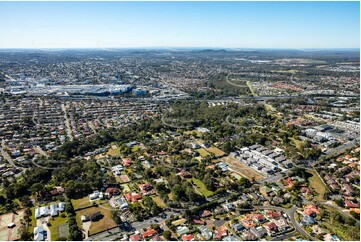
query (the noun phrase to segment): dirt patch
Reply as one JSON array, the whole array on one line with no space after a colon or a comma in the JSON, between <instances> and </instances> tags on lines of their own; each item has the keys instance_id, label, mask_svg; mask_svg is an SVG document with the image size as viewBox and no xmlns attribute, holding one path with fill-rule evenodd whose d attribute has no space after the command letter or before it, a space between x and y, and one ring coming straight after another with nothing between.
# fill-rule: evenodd
<instances>
[{"instance_id":1,"label":"dirt patch","mask_svg":"<svg viewBox=\"0 0 361 242\"><path fill-rule=\"evenodd\" d=\"M244 164L233 157L232 156L228 156L223 158L222 157L222 161L226 162L232 170L236 172L250 180L254 179L257 181L263 178L263 176L257 172L257 171L250 167Z\"/></svg>"}]
</instances>

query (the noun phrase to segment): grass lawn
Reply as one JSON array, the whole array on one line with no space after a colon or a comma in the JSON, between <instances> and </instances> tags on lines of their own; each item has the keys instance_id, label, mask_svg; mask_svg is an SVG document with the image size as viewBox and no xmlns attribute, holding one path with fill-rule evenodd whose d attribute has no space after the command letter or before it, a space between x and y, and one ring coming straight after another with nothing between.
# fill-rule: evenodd
<instances>
[{"instance_id":1,"label":"grass lawn","mask_svg":"<svg viewBox=\"0 0 361 242\"><path fill-rule=\"evenodd\" d=\"M200 132L196 130L193 130L189 131L185 131L184 134L188 134L193 135L191 134L195 133L197 138L201 137L202 136Z\"/></svg>"},{"instance_id":2,"label":"grass lawn","mask_svg":"<svg viewBox=\"0 0 361 242\"><path fill-rule=\"evenodd\" d=\"M249 82L247 79L246 84L248 87L253 97L254 96L258 96L255 92L250 82L250 80Z\"/></svg>"},{"instance_id":3,"label":"grass lawn","mask_svg":"<svg viewBox=\"0 0 361 242\"><path fill-rule=\"evenodd\" d=\"M226 155L224 154L226 153L221 150L215 147L211 147L206 150L216 155L217 156L221 156Z\"/></svg>"},{"instance_id":4,"label":"grass lawn","mask_svg":"<svg viewBox=\"0 0 361 242\"><path fill-rule=\"evenodd\" d=\"M87 195L86 197L84 197L80 199L72 199L71 201L73 205L75 211L76 210L77 210L91 205L91 201L90 203L89 198Z\"/></svg>"},{"instance_id":5,"label":"grass lawn","mask_svg":"<svg viewBox=\"0 0 361 242\"><path fill-rule=\"evenodd\" d=\"M80 219L82 215L89 215L91 214L99 211L103 216L104 217L99 220L94 222L91 222L90 230L89 231L90 235L94 234L116 227L117 225L113 220L111 216L111 211L108 209L109 207L108 203L98 207L92 207L79 211L76 212L76 219L77 221L79 226L81 226L81 219Z\"/></svg>"},{"instance_id":6,"label":"grass lawn","mask_svg":"<svg viewBox=\"0 0 361 242\"><path fill-rule=\"evenodd\" d=\"M159 207L164 208L165 206L165 205L159 196L152 196L152 199Z\"/></svg>"},{"instance_id":7,"label":"grass lawn","mask_svg":"<svg viewBox=\"0 0 361 242\"><path fill-rule=\"evenodd\" d=\"M297 149L301 149L302 145L306 142L292 138L289 138L294 144Z\"/></svg>"},{"instance_id":8,"label":"grass lawn","mask_svg":"<svg viewBox=\"0 0 361 242\"><path fill-rule=\"evenodd\" d=\"M317 201L325 201L323 198L324 193L329 189L324 185L324 184L316 173L317 172L308 170L307 173L311 174L311 177L308 178L310 185L318 195L315 197Z\"/></svg>"},{"instance_id":9,"label":"grass lawn","mask_svg":"<svg viewBox=\"0 0 361 242\"><path fill-rule=\"evenodd\" d=\"M205 186L200 180L193 177L192 180L194 182L196 190L197 191L206 197L212 196L213 194L213 192L208 190Z\"/></svg>"},{"instance_id":10,"label":"grass lawn","mask_svg":"<svg viewBox=\"0 0 361 242\"><path fill-rule=\"evenodd\" d=\"M49 227L51 234L51 239L54 241L58 240L59 238L63 237L67 238L68 235L64 232L63 234L59 235L58 232L58 226L64 226L64 224L67 224L67 217L62 218L61 213L60 215L54 218L51 218L49 221L51 225ZM60 231L63 231L63 229L60 229ZM65 214L65 212L62 213Z\"/></svg>"},{"instance_id":11,"label":"grass lawn","mask_svg":"<svg viewBox=\"0 0 361 242\"><path fill-rule=\"evenodd\" d=\"M28 225L28 231L31 233L35 232L34 231L35 226L36 227L35 211L35 207L31 207L30 210L31 210L30 221Z\"/></svg>"},{"instance_id":12,"label":"grass lawn","mask_svg":"<svg viewBox=\"0 0 361 242\"><path fill-rule=\"evenodd\" d=\"M196 151L202 156L200 157L205 157L210 154L203 148L199 148L201 149L196 149Z\"/></svg>"},{"instance_id":13,"label":"grass lawn","mask_svg":"<svg viewBox=\"0 0 361 242\"><path fill-rule=\"evenodd\" d=\"M120 154L120 147L116 146L116 149L114 149L110 148L107 153L107 155L114 156L119 156Z\"/></svg>"},{"instance_id":14,"label":"grass lawn","mask_svg":"<svg viewBox=\"0 0 361 242\"><path fill-rule=\"evenodd\" d=\"M123 187L123 192L127 192L126 193L131 191L128 185L127 184L123 184L119 186Z\"/></svg>"}]
</instances>

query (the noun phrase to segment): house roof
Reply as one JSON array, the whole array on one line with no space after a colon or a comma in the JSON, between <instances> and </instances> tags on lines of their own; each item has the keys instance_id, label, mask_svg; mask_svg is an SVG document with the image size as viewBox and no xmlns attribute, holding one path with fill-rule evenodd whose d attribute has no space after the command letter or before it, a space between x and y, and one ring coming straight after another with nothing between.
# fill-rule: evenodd
<instances>
[{"instance_id":1,"label":"house roof","mask_svg":"<svg viewBox=\"0 0 361 242\"><path fill-rule=\"evenodd\" d=\"M131 235L129 240L132 241L139 241L140 235L138 234L133 234L135 235Z\"/></svg>"},{"instance_id":2,"label":"house roof","mask_svg":"<svg viewBox=\"0 0 361 242\"><path fill-rule=\"evenodd\" d=\"M268 223L264 226L271 230L273 230L277 229L277 225L273 222L270 222Z\"/></svg>"},{"instance_id":3,"label":"house roof","mask_svg":"<svg viewBox=\"0 0 361 242\"><path fill-rule=\"evenodd\" d=\"M310 215L314 214L314 213L319 215L320 213L320 212L317 208L316 206L311 204L312 205L307 205L304 210L304 213L308 215Z\"/></svg>"},{"instance_id":4,"label":"house roof","mask_svg":"<svg viewBox=\"0 0 361 242\"><path fill-rule=\"evenodd\" d=\"M149 237L155 235L157 233L155 229L149 229L143 233L143 238Z\"/></svg>"},{"instance_id":5,"label":"house roof","mask_svg":"<svg viewBox=\"0 0 361 242\"><path fill-rule=\"evenodd\" d=\"M192 234L188 234L187 236L187 234L183 234L182 237L182 241L190 241L194 240L194 238Z\"/></svg>"}]
</instances>

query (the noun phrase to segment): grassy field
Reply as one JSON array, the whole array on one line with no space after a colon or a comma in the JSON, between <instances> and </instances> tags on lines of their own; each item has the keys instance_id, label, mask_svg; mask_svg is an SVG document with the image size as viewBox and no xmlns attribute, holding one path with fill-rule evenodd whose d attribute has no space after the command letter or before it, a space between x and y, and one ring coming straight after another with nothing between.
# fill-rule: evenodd
<instances>
[{"instance_id":1,"label":"grassy field","mask_svg":"<svg viewBox=\"0 0 361 242\"><path fill-rule=\"evenodd\" d=\"M203 196L208 197L213 195L213 192L208 190L205 186L200 180L193 177L192 180L194 183L196 187L195 187L197 191L203 195Z\"/></svg>"},{"instance_id":2,"label":"grassy field","mask_svg":"<svg viewBox=\"0 0 361 242\"><path fill-rule=\"evenodd\" d=\"M255 92L250 82L251 81L246 81L246 85L247 85L253 97L254 95L254 97L258 96Z\"/></svg>"},{"instance_id":3,"label":"grassy field","mask_svg":"<svg viewBox=\"0 0 361 242\"><path fill-rule=\"evenodd\" d=\"M304 141L298 140L293 138L289 138L294 144L296 148L300 150L303 145L304 145Z\"/></svg>"},{"instance_id":4,"label":"grassy field","mask_svg":"<svg viewBox=\"0 0 361 242\"><path fill-rule=\"evenodd\" d=\"M310 185L318 195L315 197L317 201L325 201L323 198L324 193L329 189L324 185L324 184L316 173L315 171L308 170L307 173L309 173L311 175L308 179Z\"/></svg>"},{"instance_id":5,"label":"grassy field","mask_svg":"<svg viewBox=\"0 0 361 242\"><path fill-rule=\"evenodd\" d=\"M119 156L120 154L120 147L116 146L116 149L114 149L110 148L107 153L108 155L113 156Z\"/></svg>"},{"instance_id":6,"label":"grassy field","mask_svg":"<svg viewBox=\"0 0 361 242\"><path fill-rule=\"evenodd\" d=\"M196 130L192 130L188 131L185 131L184 134L187 134L192 135L194 132L196 134L196 138L198 138L202 136L200 132Z\"/></svg>"},{"instance_id":7,"label":"grassy field","mask_svg":"<svg viewBox=\"0 0 361 242\"><path fill-rule=\"evenodd\" d=\"M202 156L200 157L205 157L210 154L203 148L199 148L201 149L196 149L196 151Z\"/></svg>"},{"instance_id":8,"label":"grassy field","mask_svg":"<svg viewBox=\"0 0 361 242\"><path fill-rule=\"evenodd\" d=\"M80 199L72 199L71 201L73 205L75 211L76 210L77 210L91 205L91 201L90 203L89 198L87 195L86 197L84 197Z\"/></svg>"},{"instance_id":9,"label":"grassy field","mask_svg":"<svg viewBox=\"0 0 361 242\"><path fill-rule=\"evenodd\" d=\"M217 156L221 156L226 155L224 154L226 153L221 150L215 147L211 147L207 149L207 151L212 153L216 155Z\"/></svg>"},{"instance_id":10,"label":"grassy field","mask_svg":"<svg viewBox=\"0 0 361 242\"><path fill-rule=\"evenodd\" d=\"M165 206L165 205L159 196L152 196L152 199L159 207L164 208Z\"/></svg>"},{"instance_id":11,"label":"grassy field","mask_svg":"<svg viewBox=\"0 0 361 242\"><path fill-rule=\"evenodd\" d=\"M131 191L128 185L127 184L123 184L119 186L123 187L123 192L127 192L126 193Z\"/></svg>"},{"instance_id":12,"label":"grassy field","mask_svg":"<svg viewBox=\"0 0 361 242\"><path fill-rule=\"evenodd\" d=\"M67 238L68 236L69 235L64 232L61 233L63 234L59 234L59 232L58 227L60 226L61 227L66 226L67 222L67 217L64 217L58 216L54 218L51 218L49 221L51 225L49 228L51 233L51 237L52 241L55 241L62 237L63 237ZM64 231L66 229L61 228L60 231ZM64 211L63 213L65 214ZM64 225L65 223L65 226Z\"/></svg>"},{"instance_id":13,"label":"grassy field","mask_svg":"<svg viewBox=\"0 0 361 242\"><path fill-rule=\"evenodd\" d=\"M84 215L89 215L91 214L99 211L103 216L104 217L99 220L94 222L91 222L91 224L89 232L90 235L94 234L116 227L117 225L113 220L111 216L111 211L108 209L109 207L108 203L98 207L92 207L79 211L76 212L76 219L79 227L80 225L81 227L81 216Z\"/></svg>"}]
</instances>

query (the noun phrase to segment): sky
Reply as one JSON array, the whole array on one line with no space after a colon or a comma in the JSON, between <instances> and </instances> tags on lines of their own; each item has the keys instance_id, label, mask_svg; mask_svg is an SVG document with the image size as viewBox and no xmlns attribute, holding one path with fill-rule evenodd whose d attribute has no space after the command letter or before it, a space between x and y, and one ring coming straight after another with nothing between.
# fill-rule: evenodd
<instances>
[{"instance_id":1,"label":"sky","mask_svg":"<svg viewBox=\"0 0 361 242\"><path fill-rule=\"evenodd\" d=\"M196 47L219 48L272 48L295 49L322 48L360 48L360 2L354 2L0 2L0 48L132 48L163 47Z\"/></svg>"}]
</instances>

